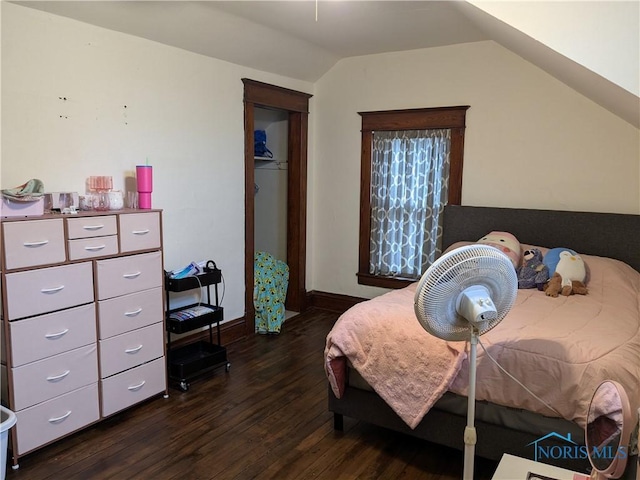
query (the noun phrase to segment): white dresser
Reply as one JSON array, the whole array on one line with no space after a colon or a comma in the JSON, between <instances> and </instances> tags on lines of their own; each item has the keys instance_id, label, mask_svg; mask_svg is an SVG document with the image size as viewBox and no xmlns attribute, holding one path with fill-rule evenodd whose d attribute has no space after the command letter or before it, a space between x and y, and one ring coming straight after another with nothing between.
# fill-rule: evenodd
<instances>
[{"instance_id":1,"label":"white dresser","mask_svg":"<svg viewBox=\"0 0 640 480\"><path fill-rule=\"evenodd\" d=\"M21 456L137 403L161 393L167 394L163 289L162 220L160 210L123 210L116 212L89 212L72 215L49 214L38 217L2 219L0 255L2 288L1 369L2 403L15 412L18 420L11 434L14 467Z\"/></svg>"}]
</instances>

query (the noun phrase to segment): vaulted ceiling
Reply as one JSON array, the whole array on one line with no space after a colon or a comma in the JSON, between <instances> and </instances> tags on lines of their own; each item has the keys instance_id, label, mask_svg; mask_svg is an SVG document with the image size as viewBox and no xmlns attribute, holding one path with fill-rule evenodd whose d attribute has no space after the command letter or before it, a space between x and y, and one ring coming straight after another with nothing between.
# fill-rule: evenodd
<instances>
[{"instance_id":1,"label":"vaulted ceiling","mask_svg":"<svg viewBox=\"0 0 640 480\"><path fill-rule=\"evenodd\" d=\"M440 1L310 0L265 1L29 1L16 3L95 25L152 40L241 65L314 83L342 58L371 54L434 47L487 40L495 41L536 65L633 125L640 128L640 99L634 94L467 2Z\"/></svg>"}]
</instances>

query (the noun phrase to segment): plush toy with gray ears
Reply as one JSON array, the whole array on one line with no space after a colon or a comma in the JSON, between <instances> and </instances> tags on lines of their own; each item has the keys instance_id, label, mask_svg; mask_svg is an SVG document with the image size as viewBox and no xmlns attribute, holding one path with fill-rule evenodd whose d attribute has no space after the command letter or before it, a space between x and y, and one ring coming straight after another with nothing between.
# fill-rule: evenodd
<instances>
[{"instance_id":1,"label":"plush toy with gray ears","mask_svg":"<svg viewBox=\"0 0 640 480\"><path fill-rule=\"evenodd\" d=\"M521 289L525 289L538 288L538 290L542 291L545 284L549 278L549 272L548 268L543 262L543 256L541 251L536 248L531 248L524 251L521 265L517 268L518 288Z\"/></svg>"}]
</instances>

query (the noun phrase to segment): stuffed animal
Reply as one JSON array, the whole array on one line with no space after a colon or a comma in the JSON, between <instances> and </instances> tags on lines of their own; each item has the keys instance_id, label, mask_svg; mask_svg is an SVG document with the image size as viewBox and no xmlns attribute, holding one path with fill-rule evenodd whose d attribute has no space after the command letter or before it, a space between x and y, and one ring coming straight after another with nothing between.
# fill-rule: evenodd
<instances>
[{"instance_id":1,"label":"stuffed animal","mask_svg":"<svg viewBox=\"0 0 640 480\"><path fill-rule=\"evenodd\" d=\"M541 251L536 248L530 248L523 253L522 264L517 268L518 288L522 289L538 288L538 290L542 291L549 278L548 270L547 266L543 263L543 256Z\"/></svg>"},{"instance_id":2,"label":"stuffed animal","mask_svg":"<svg viewBox=\"0 0 640 480\"><path fill-rule=\"evenodd\" d=\"M556 267L560 259L561 252L566 251L570 252L573 255L579 255L573 250L568 248L562 247L556 247L548 250L543 259L543 263L547 266L548 270L549 277L552 277L556 270Z\"/></svg>"},{"instance_id":3,"label":"stuffed animal","mask_svg":"<svg viewBox=\"0 0 640 480\"><path fill-rule=\"evenodd\" d=\"M560 294L564 296L568 296L574 294L586 295L588 292L586 285L587 270L583 260L578 254L572 254L569 250L565 250L560 253L558 262L554 273L544 289L547 296L556 297Z\"/></svg>"},{"instance_id":4,"label":"stuffed animal","mask_svg":"<svg viewBox=\"0 0 640 480\"><path fill-rule=\"evenodd\" d=\"M516 270L520 264L521 250L520 244L516 237L512 233L497 231L493 231L480 239L477 243L490 245L502 251L511 261Z\"/></svg>"}]
</instances>

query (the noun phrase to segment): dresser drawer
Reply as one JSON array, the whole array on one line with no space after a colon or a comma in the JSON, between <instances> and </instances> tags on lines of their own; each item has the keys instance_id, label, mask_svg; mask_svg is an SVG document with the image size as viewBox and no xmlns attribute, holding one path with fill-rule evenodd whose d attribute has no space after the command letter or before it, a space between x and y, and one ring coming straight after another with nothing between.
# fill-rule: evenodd
<instances>
[{"instance_id":1,"label":"dresser drawer","mask_svg":"<svg viewBox=\"0 0 640 480\"><path fill-rule=\"evenodd\" d=\"M101 300L162 286L163 277L161 251L97 261L98 300Z\"/></svg>"},{"instance_id":2,"label":"dresser drawer","mask_svg":"<svg viewBox=\"0 0 640 480\"><path fill-rule=\"evenodd\" d=\"M4 234L5 259L4 264L6 269L13 269L64 262L66 260L63 219L40 220L7 222L2 222Z\"/></svg>"},{"instance_id":3,"label":"dresser drawer","mask_svg":"<svg viewBox=\"0 0 640 480\"><path fill-rule=\"evenodd\" d=\"M130 252L148 249L160 248L160 212L149 212L147 213L123 214L119 216L120 229L121 252Z\"/></svg>"},{"instance_id":4,"label":"dresser drawer","mask_svg":"<svg viewBox=\"0 0 640 480\"><path fill-rule=\"evenodd\" d=\"M90 262L6 274L6 286L8 319L12 320L58 310L94 301L92 266Z\"/></svg>"},{"instance_id":5,"label":"dresser drawer","mask_svg":"<svg viewBox=\"0 0 640 480\"><path fill-rule=\"evenodd\" d=\"M161 286L152 289L132 294L117 297L99 302L98 308L99 328L99 338L104 339L162 321L164 313L162 290Z\"/></svg>"},{"instance_id":6,"label":"dresser drawer","mask_svg":"<svg viewBox=\"0 0 640 480\"><path fill-rule=\"evenodd\" d=\"M20 410L98 381L97 350L96 343L21 366L13 369L14 403L12 407L16 410Z\"/></svg>"},{"instance_id":7,"label":"dresser drawer","mask_svg":"<svg viewBox=\"0 0 640 480\"><path fill-rule=\"evenodd\" d=\"M134 368L108 378L101 381L102 391L102 415L107 416L112 414L161 392L166 390L166 374L164 358L161 358Z\"/></svg>"},{"instance_id":8,"label":"dresser drawer","mask_svg":"<svg viewBox=\"0 0 640 480\"><path fill-rule=\"evenodd\" d=\"M98 237L70 240L69 241L69 256L70 260L77 260L103 256L118 254L118 242L117 235L111 235L113 236Z\"/></svg>"},{"instance_id":9,"label":"dresser drawer","mask_svg":"<svg viewBox=\"0 0 640 480\"><path fill-rule=\"evenodd\" d=\"M117 223L115 215L110 215L106 216L85 217L71 218L67 218L68 239L74 239L87 238L92 237L117 235Z\"/></svg>"},{"instance_id":10,"label":"dresser drawer","mask_svg":"<svg viewBox=\"0 0 640 480\"><path fill-rule=\"evenodd\" d=\"M164 334L162 321L161 322L129 332L104 340L100 340L100 354L101 378L105 378L120 372L124 370L129 369L160 357L164 356Z\"/></svg>"},{"instance_id":11,"label":"dresser drawer","mask_svg":"<svg viewBox=\"0 0 640 480\"><path fill-rule=\"evenodd\" d=\"M12 366L15 367L67 351L96 342L95 304L88 304L83 306L22 320L10 322L9 326L11 339L11 350Z\"/></svg>"},{"instance_id":12,"label":"dresser drawer","mask_svg":"<svg viewBox=\"0 0 640 480\"><path fill-rule=\"evenodd\" d=\"M16 426L17 442L17 454L21 455L35 448L79 429L99 419L98 387L96 383L90 385L21 411L16 412L17 420Z\"/></svg>"}]
</instances>

